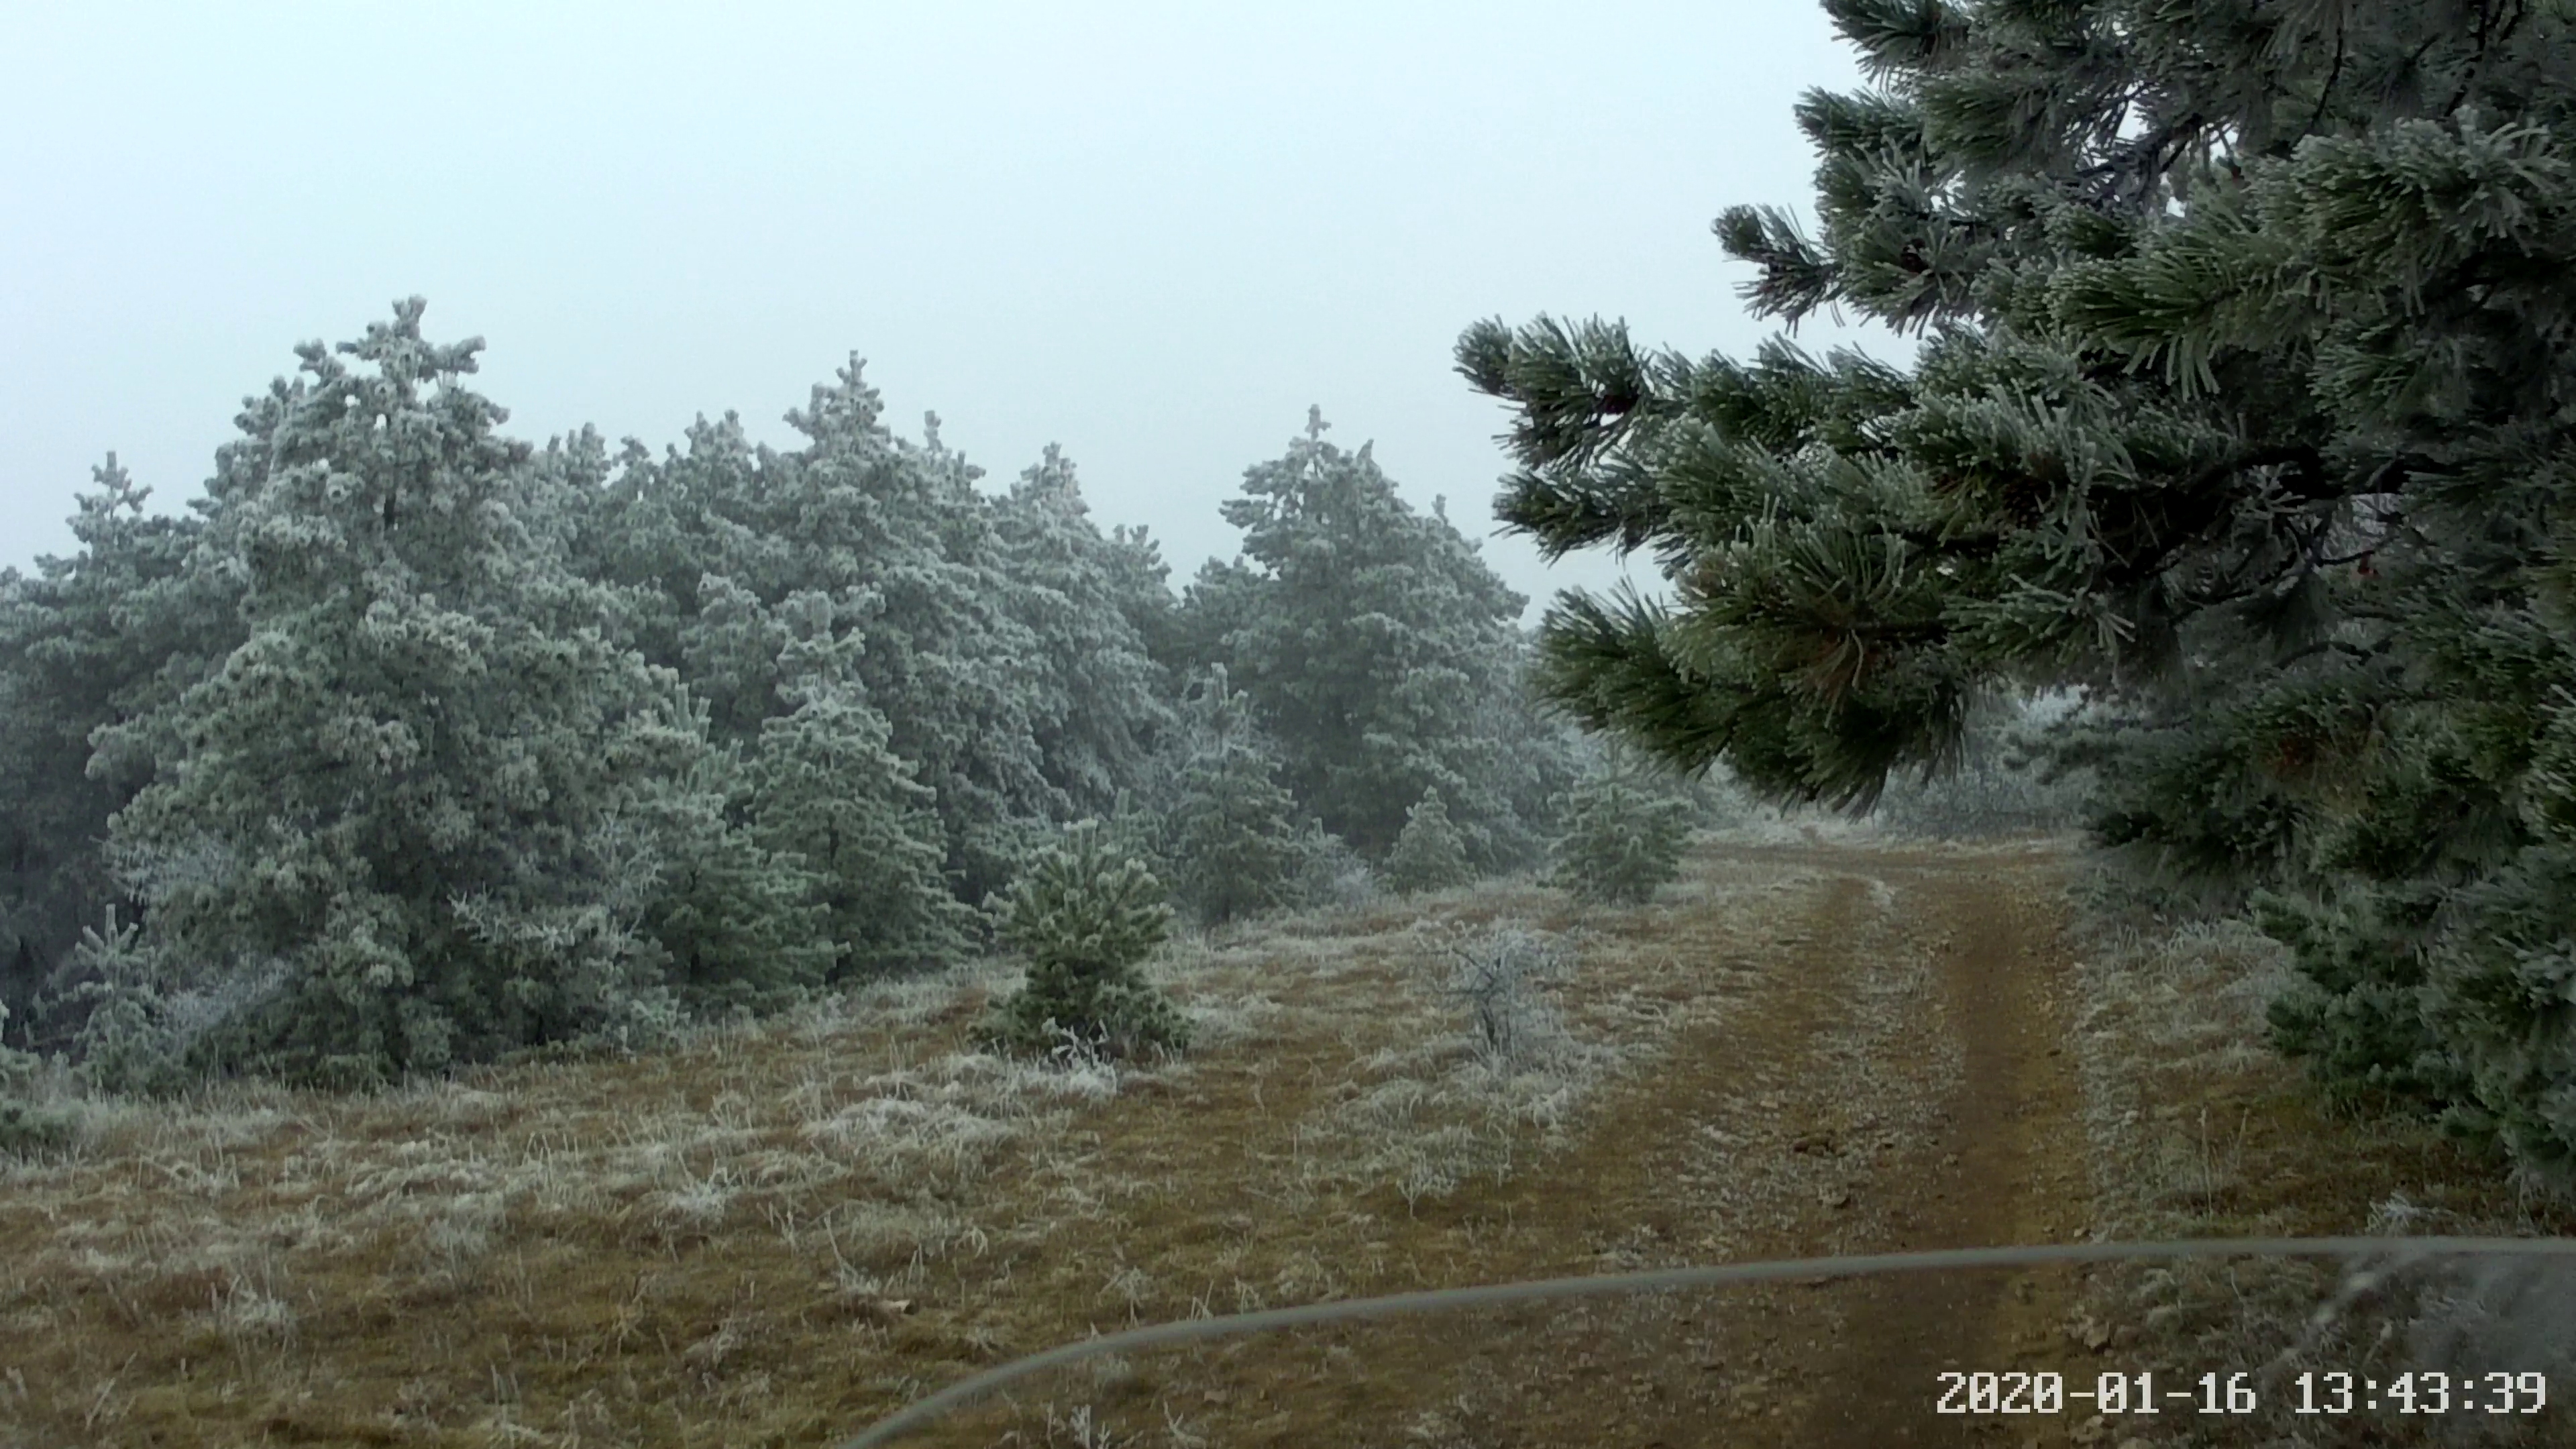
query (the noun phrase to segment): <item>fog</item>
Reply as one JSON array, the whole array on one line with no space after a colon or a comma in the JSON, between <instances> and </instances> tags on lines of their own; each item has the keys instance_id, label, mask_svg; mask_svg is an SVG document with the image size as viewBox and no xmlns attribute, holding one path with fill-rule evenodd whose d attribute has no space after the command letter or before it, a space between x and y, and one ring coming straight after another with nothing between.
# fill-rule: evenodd
<instances>
[{"instance_id":1,"label":"fog","mask_svg":"<svg viewBox=\"0 0 2576 1449\"><path fill-rule=\"evenodd\" d=\"M69 550L72 497L111 448L168 510L196 494L244 396L294 368L294 343L355 337L399 296L424 294L432 338L486 337L481 388L513 411L509 431L536 440L586 424L662 448L697 414L738 410L758 440L787 441L781 415L855 352L905 434L935 409L945 438L1004 482L1056 441L1077 461L1097 518L1152 525L1180 577L1235 544L1217 509L1250 463L1278 455L1317 403L1343 446L1367 440L1410 499L1488 535L1505 413L1451 372L1450 345L1478 317L1625 316L1644 341L1744 353L1771 329L1745 316L1708 221L1732 202L1807 204L1812 158L1790 115L1800 90L1858 83L1817 7L1739 4L819 5L58 6L18 10L0 76L0 368L0 565ZM1487 557L1525 594L1613 576L1599 558L1545 567L1523 542L1493 539Z\"/></svg>"}]
</instances>

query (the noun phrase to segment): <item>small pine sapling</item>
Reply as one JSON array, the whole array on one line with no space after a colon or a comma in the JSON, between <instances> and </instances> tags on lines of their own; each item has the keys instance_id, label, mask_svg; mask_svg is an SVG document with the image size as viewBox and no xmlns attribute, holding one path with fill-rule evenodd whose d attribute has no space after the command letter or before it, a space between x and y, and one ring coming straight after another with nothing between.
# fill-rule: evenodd
<instances>
[{"instance_id":1,"label":"small pine sapling","mask_svg":"<svg viewBox=\"0 0 2576 1449\"><path fill-rule=\"evenodd\" d=\"M71 959L79 983L70 994L84 1009L84 1023L77 1037L80 1076L90 1087L104 1092L142 1094L170 1091L186 1084L181 1037L171 1026L155 966L135 924L119 925L113 903L105 907L103 928L85 928Z\"/></svg>"},{"instance_id":2,"label":"small pine sapling","mask_svg":"<svg viewBox=\"0 0 2576 1449\"><path fill-rule=\"evenodd\" d=\"M1014 1051L1049 1052L1067 1043L1115 1057L1133 1057L1149 1049L1178 1050L1186 1046L1187 1026L1175 1008L1143 978L1139 965L1165 940L1172 916L1162 885L1140 861L1112 849L1097 823L1087 823L1035 860L994 909L1000 940L1028 958L1028 979L1024 988L1000 1003L982 1029L988 1043Z\"/></svg>"},{"instance_id":3,"label":"small pine sapling","mask_svg":"<svg viewBox=\"0 0 2576 1449\"><path fill-rule=\"evenodd\" d=\"M1552 881L1588 904L1642 904L1676 875L1689 828L1690 806L1682 800L1648 793L1610 773L1579 786L1564 799L1567 833L1556 843Z\"/></svg>"},{"instance_id":4,"label":"small pine sapling","mask_svg":"<svg viewBox=\"0 0 2576 1449\"><path fill-rule=\"evenodd\" d=\"M1461 886L1474 880L1476 873L1468 857L1465 840L1448 816L1445 803L1436 787L1427 789L1420 801L1408 811L1407 820L1386 861L1383 874L1388 885L1406 895Z\"/></svg>"}]
</instances>

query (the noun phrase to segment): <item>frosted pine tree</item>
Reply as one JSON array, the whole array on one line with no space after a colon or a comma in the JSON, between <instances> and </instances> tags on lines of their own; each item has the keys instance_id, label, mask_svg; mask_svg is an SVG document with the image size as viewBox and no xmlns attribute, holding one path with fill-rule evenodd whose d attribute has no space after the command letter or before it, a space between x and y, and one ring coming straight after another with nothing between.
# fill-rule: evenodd
<instances>
[{"instance_id":1,"label":"frosted pine tree","mask_svg":"<svg viewBox=\"0 0 2576 1449\"><path fill-rule=\"evenodd\" d=\"M942 874L943 847L934 791L916 781L916 768L889 749L892 727L850 675L858 638L834 631L832 603L820 594L801 594L788 601L795 637L781 652L778 671L790 681L781 691L793 710L763 722L747 802L755 836L763 846L803 863L835 952L834 975L845 977L928 968L954 959L967 949L974 927L971 911L953 897Z\"/></svg>"},{"instance_id":2,"label":"frosted pine tree","mask_svg":"<svg viewBox=\"0 0 2576 1449\"><path fill-rule=\"evenodd\" d=\"M1007 587L1002 601L1034 643L1033 668L1022 682L1031 697L1030 719L1045 775L1062 795L1067 814L1097 816L1142 781L1158 737L1173 726L1168 681L1129 611L1138 602L1132 553L1123 541L1103 535L1091 520L1071 463L1053 444L993 506L994 526Z\"/></svg>"},{"instance_id":3,"label":"frosted pine tree","mask_svg":"<svg viewBox=\"0 0 2576 1449\"><path fill-rule=\"evenodd\" d=\"M802 449L770 458L761 513L768 536L784 545L797 588L827 591L865 637L855 670L870 702L892 725L891 746L933 790L947 838L947 869L963 899L974 900L1010 878L1031 837L1066 810L1062 795L1049 780L1037 735L1039 647L1035 636L1012 615L1006 558L987 505L972 486L981 471L944 446L930 417L921 445L895 438L880 420L881 403L854 359L831 386L816 386L810 403L788 419L809 440Z\"/></svg>"},{"instance_id":4,"label":"frosted pine tree","mask_svg":"<svg viewBox=\"0 0 2576 1449\"><path fill-rule=\"evenodd\" d=\"M1275 781L1279 762L1253 726L1249 696L1232 689L1220 665L1210 670L1183 711L1185 761L1172 785L1164 834L1166 859L1176 895L1201 921L1214 924L1279 905L1290 899L1308 846L1299 827L1293 798Z\"/></svg>"},{"instance_id":5,"label":"frosted pine tree","mask_svg":"<svg viewBox=\"0 0 2576 1449\"><path fill-rule=\"evenodd\" d=\"M1052 706L1061 722L1067 697L1022 609L992 505L972 486L981 472L941 444L932 418L919 445L897 438L881 419L881 401L854 358L832 384L816 386L807 406L786 415L806 441L790 451L752 446L736 418L700 423L660 459L630 446L603 502L625 525L594 531L582 554L618 592L621 619L653 660L673 666L711 702L714 737L755 749L768 720L792 712L777 663L790 631L781 612L797 594L828 599L835 634L857 641L851 676L892 731L885 745L930 788L943 835L943 870L962 899L975 900L1008 879L1022 849L1072 807L1054 779L1038 731Z\"/></svg>"},{"instance_id":6,"label":"frosted pine tree","mask_svg":"<svg viewBox=\"0 0 2576 1449\"><path fill-rule=\"evenodd\" d=\"M8 1007L8 1038L50 1051L70 1048L92 1000L79 989L93 979L73 956L107 907L131 903L99 851L109 820L151 777L153 750L135 731L240 641L236 581L189 562L207 505L187 517L154 517L142 511L148 494L110 454L70 523L79 548L69 557L40 559L33 577L0 570L0 1004Z\"/></svg>"},{"instance_id":7,"label":"frosted pine tree","mask_svg":"<svg viewBox=\"0 0 2576 1449\"><path fill-rule=\"evenodd\" d=\"M1778 209L1736 206L1716 222L1757 312L1792 322L1834 307L1925 338L1910 367L1768 343L1749 362L1647 351L1604 323L1479 324L1460 340L1461 372L1512 407L1516 471L1498 511L1553 554L1593 545L1648 552L1674 582L1673 602L1569 596L1550 612L1543 653L1556 699L1687 769L1719 761L1773 797L1866 804L1893 770L1954 762L1977 697L2040 685L2088 690L2063 758L2100 767L2096 835L2140 864L2245 898L2293 952L2306 985L2275 1008L2276 1039L2339 1091L2441 1114L2540 1179L2576 1183L2576 782L2576 592L2567 558L2576 533L2576 361L2561 321L2576 305L2576 26L2559 7L2401 3L2339 6L1830 0L1872 86L1802 99L1797 117L1820 154L1812 229Z\"/></svg>"},{"instance_id":8,"label":"frosted pine tree","mask_svg":"<svg viewBox=\"0 0 2576 1449\"><path fill-rule=\"evenodd\" d=\"M1205 567L1190 588L1180 624L1181 647L1200 663L1224 663L1282 753L1282 779L1302 807L1370 856L1389 850L1404 825L1406 805L1434 786L1460 804L1459 826L1480 858L1497 861L1528 836L1501 777L1508 766L1485 708L1511 692L1516 619L1525 601L1502 584L1440 511L1426 516L1406 505L1365 446L1352 454L1323 440L1325 425L1318 410L1284 457L1247 470L1240 495L1224 504L1225 517L1243 531L1243 558Z\"/></svg>"},{"instance_id":9,"label":"frosted pine tree","mask_svg":"<svg viewBox=\"0 0 2576 1449\"><path fill-rule=\"evenodd\" d=\"M353 344L301 346L302 375L251 406L201 551L241 581L245 640L140 735L169 742L154 779L113 821L110 845L147 907L146 930L168 955L252 991L221 1052L227 1064L337 1084L378 1081L537 1042L652 1029L671 1009L652 951L636 930L644 896L619 824L630 804L686 764L691 741L673 731L646 665L602 637L603 600L523 518L560 516L559 473L496 431L506 414L464 384L479 345L424 341L416 298Z\"/></svg>"},{"instance_id":10,"label":"frosted pine tree","mask_svg":"<svg viewBox=\"0 0 2576 1449\"><path fill-rule=\"evenodd\" d=\"M999 938L1029 962L1024 989L998 1003L984 1030L989 1039L1016 1050L1046 1052L1069 1048L1121 1056L1185 1046L1189 1031L1179 1012L1141 975L1140 964L1165 940L1172 914L1161 884L1143 862L1116 850L1096 822L1068 831L1059 844L1037 856L1009 893L995 902Z\"/></svg>"},{"instance_id":11,"label":"frosted pine tree","mask_svg":"<svg viewBox=\"0 0 2576 1449\"><path fill-rule=\"evenodd\" d=\"M778 850L742 824L754 787L735 747L709 741L706 706L676 680L664 677L661 706L629 732L627 748L652 760L599 840L612 912L637 923L638 953L691 1011L708 1015L779 1008L826 980L836 960L827 915L815 898L817 882L798 856Z\"/></svg>"},{"instance_id":12,"label":"frosted pine tree","mask_svg":"<svg viewBox=\"0 0 2576 1449\"><path fill-rule=\"evenodd\" d=\"M1469 883L1477 877L1463 837L1451 820L1438 789L1427 789L1417 803L1408 810L1405 824L1385 862L1383 875L1387 884L1401 893L1410 894L1447 889Z\"/></svg>"}]
</instances>

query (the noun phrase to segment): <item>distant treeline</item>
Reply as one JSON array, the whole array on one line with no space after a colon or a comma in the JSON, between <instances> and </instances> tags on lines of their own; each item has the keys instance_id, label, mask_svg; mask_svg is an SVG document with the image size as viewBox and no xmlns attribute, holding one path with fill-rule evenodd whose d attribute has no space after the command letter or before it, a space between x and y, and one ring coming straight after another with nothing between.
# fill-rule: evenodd
<instances>
[{"instance_id":1,"label":"distant treeline","mask_svg":"<svg viewBox=\"0 0 2576 1449\"><path fill-rule=\"evenodd\" d=\"M1478 871L1532 861L1577 770L1578 738L1531 704L1522 606L1444 515L1410 509L1369 456L1326 443L1320 417L1223 505L1243 548L1175 592L1145 530L1099 527L1056 450L993 493L928 419L920 442L895 436L855 362L788 416L802 444L756 447L730 414L659 454L586 431L536 447L503 434L506 411L467 386L480 344L425 340L417 298L351 344L299 347L300 372L250 399L188 514L156 517L112 455L78 505L75 554L0 574L0 993L8 1046L69 1054L102 1086L145 1089L242 1071L341 1086L380 1082L545 1043L644 1039L691 1015L761 1009L849 978L922 968L981 946L986 902L1070 822L1099 819L1204 921L1330 895L1389 854L1420 805Z\"/></svg>"}]
</instances>

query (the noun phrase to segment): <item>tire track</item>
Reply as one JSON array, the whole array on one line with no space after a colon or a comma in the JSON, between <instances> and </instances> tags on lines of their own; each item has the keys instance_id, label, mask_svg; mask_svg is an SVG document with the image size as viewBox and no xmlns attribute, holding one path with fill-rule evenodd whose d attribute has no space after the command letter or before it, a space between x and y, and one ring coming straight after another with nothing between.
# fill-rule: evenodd
<instances>
[{"instance_id":1,"label":"tire track","mask_svg":"<svg viewBox=\"0 0 2576 1449\"><path fill-rule=\"evenodd\" d=\"M1736 846L1715 862L1754 875L1803 875L1812 897L1793 929L1711 972L1751 977L1726 1007L1684 1033L1665 1063L1604 1113L1583 1144L1518 1193L1517 1222L1536 1241L1593 1247L1595 1269L2063 1240L2082 1225L2087 1192L2073 1060L2059 1044L2056 856ZM1476 1445L1815 1446L1943 1445L1977 1442L1975 1423L1932 1413L1943 1369L2005 1369L2063 1343L2058 1331L2073 1306L2073 1275L1919 1275L1619 1300L1437 1331L1477 1346L1493 1411L1481 1416ZM2066 1420L2021 1422L2042 1434Z\"/></svg>"},{"instance_id":2,"label":"tire track","mask_svg":"<svg viewBox=\"0 0 2576 1449\"><path fill-rule=\"evenodd\" d=\"M1877 1163L1867 1190L1880 1205L1862 1232L1837 1235L1837 1251L1995 1246L2066 1239L2081 1228L2088 1177L2082 1166L2078 1087L2057 1010L2056 977L2063 964L2028 868L1989 873L1965 861L1916 865L1897 874L1901 900L1919 910L1931 938L1916 943L1935 957L1921 1026L1956 1061L1955 1073L1923 1084L1938 1109L1932 1127ZM1845 1445L1974 1443L1978 1424L1930 1412L1943 1370L2007 1370L2046 1343L2073 1303L2074 1276L2061 1270L2047 1273L1910 1275L1854 1282L1831 1289L1842 1325L1823 1377L1863 1391L1820 1397L1805 1424L1804 1443Z\"/></svg>"}]
</instances>

